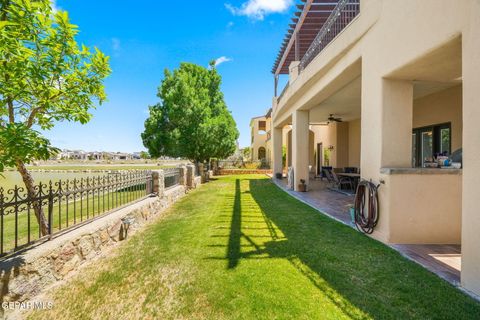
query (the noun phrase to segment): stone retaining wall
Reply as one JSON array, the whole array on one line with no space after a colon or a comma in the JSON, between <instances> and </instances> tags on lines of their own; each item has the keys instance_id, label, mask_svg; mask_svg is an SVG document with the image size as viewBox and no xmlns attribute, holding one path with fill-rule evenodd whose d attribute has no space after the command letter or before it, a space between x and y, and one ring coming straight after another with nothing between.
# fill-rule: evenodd
<instances>
[{"instance_id":1,"label":"stone retaining wall","mask_svg":"<svg viewBox=\"0 0 480 320\"><path fill-rule=\"evenodd\" d=\"M80 266L109 250L116 244L140 230L142 226L154 220L163 211L187 193L189 188L187 184L194 187L198 186L198 179L193 175L187 178L186 169L183 184L168 190L163 190L163 170L158 170L154 175L154 188L158 194L103 216L89 223L57 236L52 240L40 243L24 252L15 255L0 262L1 302L20 302L29 300L56 283L74 274Z\"/></svg>"}]
</instances>

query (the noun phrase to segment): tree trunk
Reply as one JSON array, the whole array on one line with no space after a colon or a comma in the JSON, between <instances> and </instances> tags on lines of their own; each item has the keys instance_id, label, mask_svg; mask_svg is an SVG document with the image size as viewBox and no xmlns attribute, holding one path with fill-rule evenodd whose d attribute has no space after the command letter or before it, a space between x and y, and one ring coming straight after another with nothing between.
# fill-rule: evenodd
<instances>
[{"instance_id":1,"label":"tree trunk","mask_svg":"<svg viewBox=\"0 0 480 320\"><path fill-rule=\"evenodd\" d=\"M21 160L17 160L16 165L17 169L21 176L26 188L28 196L31 200L37 197L37 194L35 190L35 186L33 177L27 169L25 165ZM48 234L48 223L41 206L41 201L34 201L32 204L35 215L40 229L42 237L43 236Z\"/></svg>"}]
</instances>

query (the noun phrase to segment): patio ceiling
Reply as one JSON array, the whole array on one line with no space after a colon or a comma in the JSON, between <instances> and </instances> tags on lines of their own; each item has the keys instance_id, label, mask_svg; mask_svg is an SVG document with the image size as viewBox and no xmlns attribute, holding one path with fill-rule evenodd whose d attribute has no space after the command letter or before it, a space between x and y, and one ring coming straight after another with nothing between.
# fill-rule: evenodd
<instances>
[{"instance_id":1,"label":"patio ceiling","mask_svg":"<svg viewBox=\"0 0 480 320\"><path fill-rule=\"evenodd\" d=\"M313 124L321 124L326 122L330 114L333 114L338 117L342 118L343 121L352 121L361 117L361 77L358 77L339 90L320 104L310 110L310 122Z\"/></svg>"},{"instance_id":2,"label":"patio ceiling","mask_svg":"<svg viewBox=\"0 0 480 320\"><path fill-rule=\"evenodd\" d=\"M289 66L292 61L298 61L303 57L324 24L338 3L338 0L301 0L300 4L295 7L299 10L295 12L284 39L271 72L276 75L289 73Z\"/></svg>"}]
</instances>

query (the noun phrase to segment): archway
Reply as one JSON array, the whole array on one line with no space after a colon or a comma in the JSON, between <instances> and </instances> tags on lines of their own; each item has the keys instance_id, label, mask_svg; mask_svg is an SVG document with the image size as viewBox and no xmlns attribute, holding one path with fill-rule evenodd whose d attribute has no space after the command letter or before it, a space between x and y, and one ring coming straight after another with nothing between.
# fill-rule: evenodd
<instances>
[{"instance_id":1,"label":"archway","mask_svg":"<svg viewBox=\"0 0 480 320\"><path fill-rule=\"evenodd\" d=\"M258 152L258 160L266 159L266 149L263 147L259 147Z\"/></svg>"}]
</instances>

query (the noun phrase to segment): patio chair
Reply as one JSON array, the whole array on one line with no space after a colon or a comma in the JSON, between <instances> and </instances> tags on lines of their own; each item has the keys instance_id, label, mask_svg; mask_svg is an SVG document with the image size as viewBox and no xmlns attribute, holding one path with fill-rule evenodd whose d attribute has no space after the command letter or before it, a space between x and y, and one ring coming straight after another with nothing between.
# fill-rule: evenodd
<instances>
[{"instance_id":1,"label":"patio chair","mask_svg":"<svg viewBox=\"0 0 480 320\"><path fill-rule=\"evenodd\" d=\"M336 173L333 171L331 171L330 174L333 181L333 186L338 189L341 190L345 189L350 190L354 190L354 188L353 183L351 179L347 177L338 177Z\"/></svg>"},{"instance_id":2,"label":"patio chair","mask_svg":"<svg viewBox=\"0 0 480 320\"><path fill-rule=\"evenodd\" d=\"M324 177L325 179L326 177L325 170L332 170L333 168L334 167L326 166L322 166L320 172L320 177L322 181Z\"/></svg>"},{"instance_id":3,"label":"patio chair","mask_svg":"<svg viewBox=\"0 0 480 320\"><path fill-rule=\"evenodd\" d=\"M345 173L352 173L356 174L359 173L358 170L358 168L354 167L345 167L344 170Z\"/></svg>"}]
</instances>

